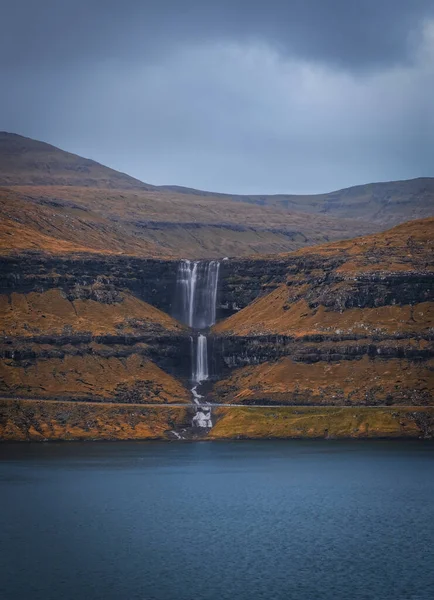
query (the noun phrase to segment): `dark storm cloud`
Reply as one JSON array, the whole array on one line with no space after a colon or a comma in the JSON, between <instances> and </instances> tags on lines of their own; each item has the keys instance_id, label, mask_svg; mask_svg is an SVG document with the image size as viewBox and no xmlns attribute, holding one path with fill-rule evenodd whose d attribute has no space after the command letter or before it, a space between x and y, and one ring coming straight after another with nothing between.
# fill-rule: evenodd
<instances>
[{"instance_id":1,"label":"dark storm cloud","mask_svg":"<svg viewBox=\"0 0 434 600\"><path fill-rule=\"evenodd\" d=\"M349 67L363 67L398 63L408 59L423 20L433 13L433 0L239 0L156 0L152 2L140 0L81 0L70 1L54 0L9 0L3 3L2 15L1 59L5 64L43 66L60 62L64 63L92 61L106 58L152 62L161 53L172 50L184 42L200 42L204 40L249 41L262 41L274 46L283 54L332 63Z\"/></svg>"},{"instance_id":2,"label":"dark storm cloud","mask_svg":"<svg viewBox=\"0 0 434 600\"><path fill-rule=\"evenodd\" d=\"M182 185L238 193L319 192L370 181L400 179L432 174L432 157L434 150L434 3L430 0L277 0L259 2L243 0L162 0L158 2L99 0L9 0L0 4L0 89L0 128L43 140L124 171L150 183Z\"/></svg>"}]
</instances>

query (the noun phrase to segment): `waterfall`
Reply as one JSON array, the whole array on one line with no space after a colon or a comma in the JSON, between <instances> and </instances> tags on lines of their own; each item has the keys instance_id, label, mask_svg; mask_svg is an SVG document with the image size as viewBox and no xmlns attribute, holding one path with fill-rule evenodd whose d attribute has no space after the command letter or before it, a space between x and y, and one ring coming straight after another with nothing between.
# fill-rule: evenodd
<instances>
[{"instance_id":1,"label":"waterfall","mask_svg":"<svg viewBox=\"0 0 434 600\"><path fill-rule=\"evenodd\" d=\"M220 265L219 261L198 261L182 260L178 267L173 314L178 320L192 328L194 332L192 338L191 369L192 393L194 402L198 405L197 413L192 423L199 427L212 427L210 407L201 402L203 397L197 391L198 386L209 378L208 351L208 341L205 331L215 323L219 272Z\"/></svg>"},{"instance_id":2,"label":"waterfall","mask_svg":"<svg viewBox=\"0 0 434 600\"><path fill-rule=\"evenodd\" d=\"M208 379L208 366L207 339L205 335L199 334L197 338L196 351L195 369L193 371L193 381L199 383Z\"/></svg>"},{"instance_id":3,"label":"waterfall","mask_svg":"<svg viewBox=\"0 0 434 600\"><path fill-rule=\"evenodd\" d=\"M182 260L179 265L177 276L173 315L180 321L188 326L198 330L207 328L213 325L216 319L216 307L219 271L220 265L219 261L198 261Z\"/></svg>"},{"instance_id":4,"label":"waterfall","mask_svg":"<svg viewBox=\"0 0 434 600\"><path fill-rule=\"evenodd\" d=\"M177 313L178 319L188 326L193 327L195 293L197 280L197 276L198 262L192 262L188 260L185 260L180 263L178 270L176 286L175 311Z\"/></svg>"}]
</instances>

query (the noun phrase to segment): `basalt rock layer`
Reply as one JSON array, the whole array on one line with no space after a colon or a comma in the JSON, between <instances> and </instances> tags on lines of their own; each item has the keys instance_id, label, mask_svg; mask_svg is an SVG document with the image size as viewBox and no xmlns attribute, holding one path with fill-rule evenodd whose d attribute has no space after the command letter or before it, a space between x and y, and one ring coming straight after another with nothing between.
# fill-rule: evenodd
<instances>
[{"instance_id":1,"label":"basalt rock layer","mask_svg":"<svg viewBox=\"0 0 434 600\"><path fill-rule=\"evenodd\" d=\"M401 225L385 233L307 249L276 258L278 276L269 282L264 281L257 299L213 328L216 370L220 369L220 376L211 393L213 401L240 404L357 404L372 405L391 404L432 405L434 386L434 274L432 258L434 254L434 219L427 219ZM273 261L270 256L268 263L273 274Z\"/></svg>"},{"instance_id":2,"label":"basalt rock layer","mask_svg":"<svg viewBox=\"0 0 434 600\"><path fill-rule=\"evenodd\" d=\"M213 407L213 426L207 437L429 437L433 430L434 312L434 219L411 222L381 234L305 249L289 254L221 260L216 304L217 324L207 332L210 380L200 390L208 400L228 407ZM117 254L24 252L3 254L1 258L0 295L1 342L0 355L1 435L6 439L175 439L196 436L191 430L191 330L172 318L178 261Z\"/></svg>"},{"instance_id":3,"label":"basalt rock layer","mask_svg":"<svg viewBox=\"0 0 434 600\"><path fill-rule=\"evenodd\" d=\"M176 402L189 403L190 397L182 381L189 372L189 337L185 328L162 311L123 291L110 287L98 286L77 290L71 295L68 290L59 288L40 292L2 294L0 298L1 332L0 355L0 394L4 396L79 399L101 401L110 399L119 402L171 403Z\"/></svg>"}]
</instances>

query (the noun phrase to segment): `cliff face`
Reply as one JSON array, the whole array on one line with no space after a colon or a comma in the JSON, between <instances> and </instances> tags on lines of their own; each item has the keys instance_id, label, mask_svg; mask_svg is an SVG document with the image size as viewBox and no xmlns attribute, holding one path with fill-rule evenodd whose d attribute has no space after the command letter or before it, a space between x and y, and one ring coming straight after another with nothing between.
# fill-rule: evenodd
<instances>
[{"instance_id":1,"label":"cliff face","mask_svg":"<svg viewBox=\"0 0 434 600\"><path fill-rule=\"evenodd\" d=\"M278 277L261 288L261 296L249 305L213 328L215 352L219 357L215 369L221 368L222 380L215 384L212 394L214 400L244 404L364 404L368 405L391 404L428 405L433 403L434 275L432 260L434 249L434 219L404 224L383 234L308 249L277 258ZM269 260L271 274L274 270L273 261ZM274 289L266 295L267 285Z\"/></svg>"},{"instance_id":2,"label":"cliff face","mask_svg":"<svg viewBox=\"0 0 434 600\"><path fill-rule=\"evenodd\" d=\"M84 299L103 300L104 294L109 301L112 294L116 296L120 291L125 291L165 312L170 313L175 287L178 262L173 260L142 259L132 256L111 256L84 254L60 254L56 255L29 252L0 256L0 293L5 294L17 293L44 292L54 289L61 289L68 300Z\"/></svg>"},{"instance_id":3,"label":"cliff face","mask_svg":"<svg viewBox=\"0 0 434 600\"><path fill-rule=\"evenodd\" d=\"M166 314L125 291L119 291L111 284L101 284L50 289L40 292L16 292L0 295L0 310L2 341L0 345L0 394L4 396L84 399L100 401L109 399L119 402L190 402L190 396L181 381L190 374L190 342L185 328Z\"/></svg>"},{"instance_id":4,"label":"cliff face","mask_svg":"<svg viewBox=\"0 0 434 600\"><path fill-rule=\"evenodd\" d=\"M287 254L248 259L230 259L221 261L217 312L219 320L209 334L208 354L211 379L203 388L208 400L229 406L213 409L215 427L208 433L210 438L239 437L342 437L383 436L424 437L432 435L434 372L434 269L434 218L402 225L385 233L311 248ZM130 439L191 437L191 409L172 405L192 403L188 383L191 371L191 331L171 317L178 261L170 260L84 253L50 254L28 253L2 255L0 283L0 397L0 434L6 439Z\"/></svg>"}]
</instances>

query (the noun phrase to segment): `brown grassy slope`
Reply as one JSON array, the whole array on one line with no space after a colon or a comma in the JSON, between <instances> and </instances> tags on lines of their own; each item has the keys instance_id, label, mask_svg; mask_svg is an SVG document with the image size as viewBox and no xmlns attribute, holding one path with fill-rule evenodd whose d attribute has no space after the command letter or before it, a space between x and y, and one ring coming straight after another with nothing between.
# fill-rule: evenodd
<instances>
[{"instance_id":1,"label":"brown grassy slope","mask_svg":"<svg viewBox=\"0 0 434 600\"><path fill-rule=\"evenodd\" d=\"M165 223L221 225L229 225L297 232L306 229L316 235L318 239L325 238L325 230L330 231L330 237L335 238L340 237L346 228L362 227L362 231L372 229L369 223L356 223L350 219L341 221L330 217L307 216L302 212L289 212L282 208L275 208L244 203L235 203L229 200L205 196L178 194L171 192L131 190L92 189L82 186L39 186L17 185L12 188L23 197L36 203L55 203L57 207L74 208L81 211L90 210L118 222L131 223Z\"/></svg>"},{"instance_id":2,"label":"brown grassy slope","mask_svg":"<svg viewBox=\"0 0 434 600\"><path fill-rule=\"evenodd\" d=\"M329 216L364 220L377 223L383 228L389 227L409 220L425 218L434 215L434 178L430 177L409 180L364 184L327 193L312 195L252 195L248 196L221 194L221 198L229 198L233 201L279 207L292 211ZM203 195L207 193L173 186L172 190L189 194L194 193Z\"/></svg>"},{"instance_id":3,"label":"brown grassy slope","mask_svg":"<svg viewBox=\"0 0 434 600\"><path fill-rule=\"evenodd\" d=\"M31 362L17 362L11 359L0 359L0 395L35 398L39 397L55 399L83 399L90 398L101 401L152 403L187 403L191 401L189 392L180 382L145 357L135 354L122 358L100 356L96 355L66 355L62 358L40 358Z\"/></svg>"},{"instance_id":4,"label":"brown grassy slope","mask_svg":"<svg viewBox=\"0 0 434 600\"><path fill-rule=\"evenodd\" d=\"M14 401L0 399L0 441L82 440L122 440L175 439L174 435L169 433L174 429L187 425L189 418L184 407L149 407L134 405L104 404L69 402L50 402L34 400Z\"/></svg>"},{"instance_id":5,"label":"brown grassy slope","mask_svg":"<svg viewBox=\"0 0 434 600\"><path fill-rule=\"evenodd\" d=\"M340 312L328 310L323 306L311 308L303 298L291 303L291 291L284 284L271 293L258 299L244 309L214 327L213 332L217 334L230 334L239 336L277 334L299 337L307 335L324 334L339 334L349 333L361 335L384 334L415 334L428 333L434 326L434 302L423 302L415 306L407 305L382 306L373 308L353 308Z\"/></svg>"},{"instance_id":6,"label":"brown grassy slope","mask_svg":"<svg viewBox=\"0 0 434 600\"><path fill-rule=\"evenodd\" d=\"M53 289L43 293L0 295L0 331L3 336L29 336L41 334L60 335L76 333L89 332L95 335L120 333L129 334L136 332L157 332L174 333L184 331L184 327L169 315L129 294L121 293L116 294L118 301L110 303L99 302L91 299L78 299L69 300L61 290Z\"/></svg>"},{"instance_id":7,"label":"brown grassy slope","mask_svg":"<svg viewBox=\"0 0 434 600\"><path fill-rule=\"evenodd\" d=\"M434 432L434 408L402 407L385 408L369 407L295 407L261 408L251 407L231 408L213 409L213 417L217 422L208 435L208 439L322 438L418 438L432 436ZM35 400L17 401L0 399L0 441L84 440L123 440L176 439L172 431L189 426L192 417L187 408L177 407L150 407L135 405L103 404L71 402L47 402Z\"/></svg>"},{"instance_id":8,"label":"brown grassy slope","mask_svg":"<svg viewBox=\"0 0 434 600\"><path fill-rule=\"evenodd\" d=\"M394 303L381 306L335 310L323 305L326 294L329 298L350 297L358 292L358 277L373 274L382 276L390 273L433 272L434 240L434 217L404 224L383 233L341 242L337 242L298 251L288 255L279 256L288 260L288 281L266 296L261 297L239 312L214 327L214 333L240 335L282 334L298 336L316 333L353 333L369 335L375 333L425 333L434 326L434 305L432 298L414 305ZM326 273L331 282L327 287L323 284Z\"/></svg>"},{"instance_id":9,"label":"brown grassy slope","mask_svg":"<svg viewBox=\"0 0 434 600\"><path fill-rule=\"evenodd\" d=\"M0 216L9 220L9 226L0 229L0 251L4 252L37 249L53 252L85 251L119 253L153 257L187 256L191 258L207 258L283 252L376 231L390 224L434 213L432 179L362 186L318 196L236 196L207 193L167 186L157 187L142 183L124 174L43 143L12 134L0 133L0 185L5 186L0 193ZM41 238L40 234L47 235L50 239ZM57 247L51 238L59 240Z\"/></svg>"},{"instance_id":10,"label":"brown grassy slope","mask_svg":"<svg viewBox=\"0 0 434 600\"><path fill-rule=\"evenodd\" d=\"M434 216L428 218L407 222L386 231L354 239L320 245L314 248L307 248L293 254L297 256L310 256L317 255L323 257L344 257L345 261L339 270L351 272L376 271L386 269L390 271L417 269L434 269L433 261L434 241Z\"/></svg>"},{"instance_id":11,"label":"brown grassy slope","mask_svg":"<svg viewBox=\"0 0 434 600\"><path fill-rule=\"evenodd\" d=\"M233 408L217 408L214 413L218 420L209 435L209 439L234 439L305 438L409 438L432 437L434 433L434 408L400 407L385 408L369 407L281 407L275 408L235 407Z\"/></svg>"},{"instance_id":12,"label":"brown grassy slope","mask_svg":"<svg viewBox=\"0 0 434 600\"><path fill-rule=\"evenodd\" d=\"M361 232L370 232L376 229L374 225L347 220L311 216L300 213L291 213L282 209L223 201L216 202L213 198L134 190L120 190L65 186L16 186L0 190L0 214L47 235L90 247L98 251L122 252L145 256L172 255L196 257L217 257L293 250L311 244L318 244L331 239L340 239ZM9 246L15 241L9 238Z\"/></svg>"},{"instance_id":13,"label":"brown grassy slope","mask_svg":"<svg viewBox=\"0 0 434 600\"><path fill-rule=\"evenodd\" d=\"M2 133L0 137L0 185L4 186L0 193L0 215L17 224L12 231L0 231L1 251L39 249L53 252L74 251L73 245L81 252L83 248L98 252L125 253L142 256L184 256L204 258L286 251L312 244L377 230L374 224L314 216L289 211L281 207L265 207L209 195L182 194L169 189L163 190L148 185L91 161L63 151L47 144L12 134ZM59 247L51 240L45 240L40 234L59 240ZM31 230L36 232L31 240Z\"/></svg>"},{"instance_id":14,"label":"brown grassy slope","mask_svg":"<svg viewBox=\"0 0 434 600\"><path fill-rule=\"evenodd\" d=\"M113 223L103 216L91 211L84 211L77 207L66 206L62 208L56 205L52 206L48 203L36 203L19 193L14 189L0 188L0 253L6 253L33 250L55 253L83 252L113 254L127 254L162 258L170 257L170 250L166 248L162 249L152 241L142 238L120 224Z\"/></svg>"},{"instance_id":15,"label":"brown grassy slope","mask_svg":"<svg viewBox=\"0 0 434 600\"><path fill-rule=\"evenodd\" d=\"M42 250L49 253L60 253L83 252L88 253L95 252L95 249L69 241L51 236L40 232L32 225L28 226L3 216L2 215L0 225L0 253L18 252L31 250L32 251Z\"/></svg>"},{"instance_id":16,"label":"brown grassy slope","mask_svg":"<svg viewBox=\"0 0 434 600\"><path fill-rule=\"evenodd\" d=\"M153 189L153 187L124 174L104 166L94 161L69 153L49 144L11 133L0 132L0 185L5 186L25 184L32 185L63 185L72 186L79 185L95 187L126 189Z\"/></svg>"},{"instance_id":17,"label":"brown grassy slope","mask_svg":"<svg viewBox=\"0 0 434 600\"><path fill-rule=\"evenodd\" d=\"M419 405L430 404L434 394L434 360L414 363L404 359L373 360L365 356L360 360L351 360L336 362L328 362L322 361L310 364L296 362L286 357L275 362L243 367L232 372L228 378L217 383L214 390L221 402L239 404L266 401L272 401L276 403L336 405L345 404L373 404L382 405L390 403L397 404Z\"/></svg>"},{"instance_id":18,"label":"brown grassy slope","mask_svg":"<svg viewBox=\"0 0 434 600\"><path fill-rule=\"evenodd\" d=\"M121 402L190 402L189 393L182 384L140 353L147 352L147 345L143 343L136 344L125 356L125 348L114 346L109 347L93 342L89 344L77 344L81 334L120 336L120 339L146 334L152 340L161 335L181 334L186 328L165 313L129 294L108 290L95 283L89 292L101 300L79 297L83 290L71 291L68 297L59 288L40 293L0 295L0 330L5 342L6 356L13 357L0 360L0 393L10 396L61 398L91 398L95 400L111 400ZM14 354L8 344L8 340L14 342ZM33 357L26 360L23 355Z\"/></svg>"},{"instance_id":19,"label":"brown grassy slope","mask_svg":"<svg viewBox=\"0 0 434 600\"><path fill-rule=\"evenodd\" d=\"M377 223L382 227L389 226L411 219L423 218L434 214L434 179L429 177L403 181L374 183L356 186L323 194L311 195L245 195L219 194L174 186L154 186L147 184L88 159L66 152L49 144L14 134L4 132L0 132L0 185L6 186L17 185L80 186L96 188L156 190L164 197L177 197L182 204L182 196L196 197L202 201L209 198L214 205L237 202L269 206L295 212L326 215L332 217L364 220Z\"/></svg>"}]
</instances>

